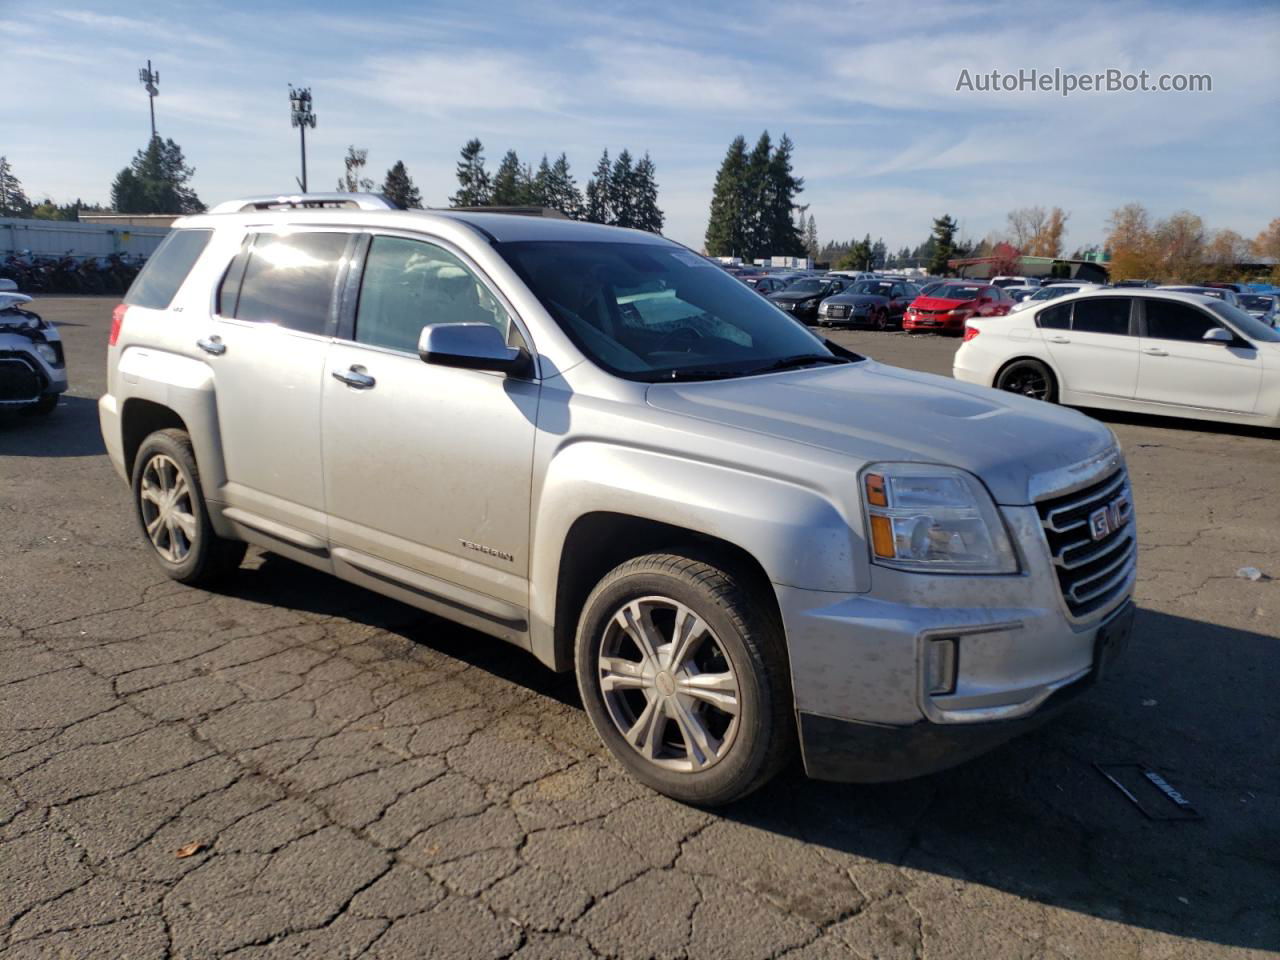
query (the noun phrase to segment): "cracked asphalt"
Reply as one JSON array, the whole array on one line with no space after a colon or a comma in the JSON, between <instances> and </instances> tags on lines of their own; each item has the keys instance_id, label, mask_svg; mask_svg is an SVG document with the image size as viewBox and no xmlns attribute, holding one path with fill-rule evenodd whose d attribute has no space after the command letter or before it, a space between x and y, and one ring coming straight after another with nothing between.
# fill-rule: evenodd
<instances>
[{"instance_id":1,"label":"cracked asphalt","mask_svg":"<svg viewBox=\"0 0 1280 960\"><path fill-rule=\"evenodd\" d=\"M5 957L148 957L767 958L1156 958L1277 956L1280 934L1280 580L1244 581L1235 570L1249 564L1280 578L1280 437L1145 418L1106 417L1124 443L1133 477L1142 540L1136 637L1119 668L1053 723L955 771L905 783L870 787L811 783L793 769L760 794L717 814L684 807L636 786L609 759L588 725L571 678L553 675L513 648L253 549L240 576L216 594L170 583L147 554L98 435L95 400L102 390L110 300L46 299L36 305L65 336L73 390L48 421L0 417L0 953ZM1198 822L1149 821L1091 765L1132 759L1155 767L1204 814ZM947 373L956 341L844 332L837 339L889 362Z\"/></svg>"}]
</instances>

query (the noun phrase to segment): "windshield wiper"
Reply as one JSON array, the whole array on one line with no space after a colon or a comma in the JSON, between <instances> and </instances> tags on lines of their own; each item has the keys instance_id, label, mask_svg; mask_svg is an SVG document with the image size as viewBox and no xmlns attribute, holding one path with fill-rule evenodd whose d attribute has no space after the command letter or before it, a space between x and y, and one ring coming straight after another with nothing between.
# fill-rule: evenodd
<instances>
[{"instance_id":1,"label":"windshield wiper","mask_svg":"<svg viewBox=\"0 0 1280 960\"><path fill-rule=\"evenodd\" d=\"M810 354L799 354L781 358L764 366L747 371L747 374L754 374L792 369L816 363L843 364L852 362L846 358L832 355Z\"/></svg>"},{"instance_id":2,"label":"windshield wiper","mask_svg":"<svg viewBox=\"0 0 1280 960\"><path fill-rule=\"evenodd\" d=\"M675 368L670 370L670 374L653 382L691 381L722 379L743 376L743 371L717 369Z\"/></svg>"}]
</instances>

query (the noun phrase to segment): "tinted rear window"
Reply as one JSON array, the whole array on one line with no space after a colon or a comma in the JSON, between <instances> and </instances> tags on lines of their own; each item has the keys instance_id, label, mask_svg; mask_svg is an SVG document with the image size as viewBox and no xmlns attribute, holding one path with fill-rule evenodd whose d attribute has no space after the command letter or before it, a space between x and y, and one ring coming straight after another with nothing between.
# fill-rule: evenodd
<instances>
[{"instance_id":1,"label":"tinted rear window","mask_svg":"<svg viewBox=\"0 0 1280 960\"><path fill-rule=\"evenodd\" d=\"M1100 333L1116 335L1128 335L1130 331L1130 300L1126 298L1101 298L1097 299L1075 301L1072 324L1073 331Z\"/></svg>"},{"instance_id":2,"label":"tinted rear window","mask_svg":"<svg viewBox=\"0 0 1280 960\"><path fill-rule=\"evenodd\" d=\"M348 234L324 232L258 236L250 253L234 314L237 319L278 325L307 333L324 334L328 332L335 281L349 240Z\"/></svg>"},{"instance_id":3,"label":"tinted rear window","mask_svg":"<svg viewBox=\"0 0 1280 960\"><path fill-rule=\"evenodd\" d=\"M152 255L130 287L124 299L125 303L151 309L167 309L212 235L212 230L202 229L172 230Z\"/></svg>"}]
</instances>

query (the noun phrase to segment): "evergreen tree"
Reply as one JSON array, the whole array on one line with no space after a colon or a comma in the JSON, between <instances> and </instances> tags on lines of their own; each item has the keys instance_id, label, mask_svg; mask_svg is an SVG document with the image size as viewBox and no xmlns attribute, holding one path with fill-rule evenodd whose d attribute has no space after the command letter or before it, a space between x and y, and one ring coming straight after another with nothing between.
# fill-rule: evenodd
<instances>
[{"instance_id":1,"label":"evergreen tree","mask_svg":"<svg viewBox=\"0 0 1280 960\"><path fill-rule=\"evenodd\" d=\"M480 140L473 138L464 145L456 171L459 189L448 201L452 207L473 207L489 205L491 193L491 182L484 165L483 146Z\"/></svg>"},{"instance_id":2,"label":"evergreen tree","mask_svg":"<svg viewBox=\"0 0 1280 960\"><path fill-rule=\"evenodd\" d=\"M745 138L740 134L731 142L716 177L705 240L706 252L712 256L748 256L750 252L746 248L745 199L747 160Z\"/></svg>"},{"instance_id":3,"label":"evergreen tree","mask_svg":"<svg viewBox=\"0 0 1280 960\"><path fill-rule=\"evenodd\" d=\"M943 217L933 220L933 233L931 237L933 248L928 254L929 258L929 270L932 275L944 275L948 270L948 260L953 259L956 254L955 237L958 225L956 221L945 213Z\"/></svg>"},{"instance_id":4,"label":"evergreen tree","mask_svg":"<svg viewBox=\"0 0 1280 960\"><path fill-rule=\"evenodd\" d=\"M344 158L345 174L337 181L337 190L344 192L371 192L374 188L375 182L364 174L364 170L367 164L368 149L356 149L353 145L349 145L347 153Z\"/></svg>"},{"instance_id":5,"label":"evergreen tree","mask_svg":"<svg viewBox=\"0 0 1280 960\"><path fill-rule=\"evenodd\" d=\"M613 223L611 204L612 184L611 186L612 169L607 148L605 149L598 163L593 176L588 182L586 188L586 202L585 219L592 223L605 224Z\"/></svg>"},{"instance_id":6,"label":"evergreen tree","mask_svg":"<svg viewBox=\"0 0 1280 960\"><path fill-rule=\"evenodd\" d=\"M403 161L398 161L388 170L381 193L401 209L421 209L422 205L420 192L409 175Z\"/></svg>"},{"instance_id":7,"label":"evergreen tree","mask_svg":"<svg viewBox=\"0 0 1280 960\"><path fill-rule=\"evenodd\" d=\"M808 255L816 261L819 256L820 249L815 217L810 213L807 222L804 235L805 244Z\"/></svg>"},{"instance_id":8,"label":"evergreen tree","mask_svg":"<svg viewBox=\"0 0 1280 960\"><path fill-rule=\"evenodd\" d=\"M31 215L32 204L25 194L21 182L13 172L6 156L0 156L0 216L24 218Z\"/></svg>"},{"instance_id":9,"label":"evergreen tree","mask_svg":"<svg viewBox=\"0 0 1280 960\"><path fill-rule=\"evenodd\" d=\"M551 168L547 188L546 205L563 213L571 219L583 219L583 204L581 194L572 175L566 155L562 152Z\"/></svg>"},{"instance_id":10,"label":"evergreen tree","mask_svg":"<svg viewBox=\"0 0 1280 960\"><path fill-rule=\"evenodd\" d=\"M887 266L888 258L887 246L881 237L871 247L873 269L879 269Z\"/></svg>"},{"instance_id":11,"label":"evergreen tree","mask_svg":"<svg viewBox=\"0 0 1280 960\"><path fill-rule=\"evenodd\" d=\"M799 256L804 255L806 249L804 239L791 217L796 195L803 190L803 178L795 177L791 160L794 147L788 136L784 134L769 160L766 198L768 203L764 213L767 222L766 235L770 246L769 255Z\"/></svg>"},{"instance_id":12,"label":"evergreen tree","mask_svg":"<svg viewBox=\"0 0 1280 960\"><path fill-rule=\"evenodd\" d=\"M551 166L546 155L544 154L539 165L537 172L531 176L527 196L527 202L532 205L540 207L552 207L553 193L553 176Z\"/></svg>"},{"instance_id":13,"label":"evergreen tree","mask_svg":"<svg viewBox=\"0 0 1280 960\"><path fill-rule=\"evenodd\" d=\"M773 250L772 221L772 211L769 168L772 149L772 143L768 132L764 130L747 160L744 189L743 225L745 256L749 259L783 253L779 250Z\"/></svg>"},{"instance_id":14,"label":"evergreen tree","mask_svg":"<svg viewBox=\"0 0 1280 960\"><path fill-rule=\"evenodd\" d=\"M489 205L498 206L518 206L523 204L525 199L525 190L523 182L523 174L517 154L514 150L507 150L494 176Z\"/></svg>"},{"instance_id":15,"label":"evergreen tree","mask_svg":"<svg viewBox=\"0 0 1280 960\"><path fill-rule=\"evenodd\" d=\"M612 213L611 224L623 227L636 227L636 185L632 157L625 147L615 161L610 178L610 186L609 201Z\"/></svg>"},{"instance_id":16,"label":"evergreen tree","mask_svg":"<svg viewBox=\"0 0 1280 960\"><path fill-rule=\"evenodd\" d=\"M120 213L156 213L189 214L203 212L206 208L188 184L195 171L186 165L181 149L172 139L164 140L157 136L152 138L147 147L136 154L132 162L117 175L111 189L113 207Z\"/></svg>"},{"instance_id":17,"label":"evergreen tree","mask_svg":"<svg viewBox=\"0 0 1280 960\"><path fill-rule=\"evenodd\" d=\"M656 168L650 156L647 152L637 164L634 171L634 227L654 233L661 233L665 217L658 205L658 187L656 181Z\"/></svg>"}]
</instances>

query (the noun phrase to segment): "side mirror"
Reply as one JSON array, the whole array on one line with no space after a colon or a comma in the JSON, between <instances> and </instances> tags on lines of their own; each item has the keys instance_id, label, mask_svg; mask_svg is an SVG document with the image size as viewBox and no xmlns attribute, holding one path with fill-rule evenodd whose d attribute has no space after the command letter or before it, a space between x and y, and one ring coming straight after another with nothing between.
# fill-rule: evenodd
<instances>
[{"instance_id":1,"label":"side mirror","mask_svg":"<svg viewBox=\"0 0 1280 960\"><path fill-rule=\"evenodd\" d=\"M526 350L509 347L496 327L486 323L463 323L459 324L432 324L424 326L421 332L418 345L419 356L426 363L467 369L496 371L506 374L520 374L528 369L531 359Z\"/></svg>"},{"instance_id":2,"label":"side mirror","mask_svg":"<svg viewBox=\"0 0 1280 960\"><path fill-rule=\"evenodd\" d=\"M1203 341L1215 343L1230 344L1235 342L1235 337L1231 332L1221 327L1213 327L1206 331L1202 338Z\"/></svg>"}]
</instances>

